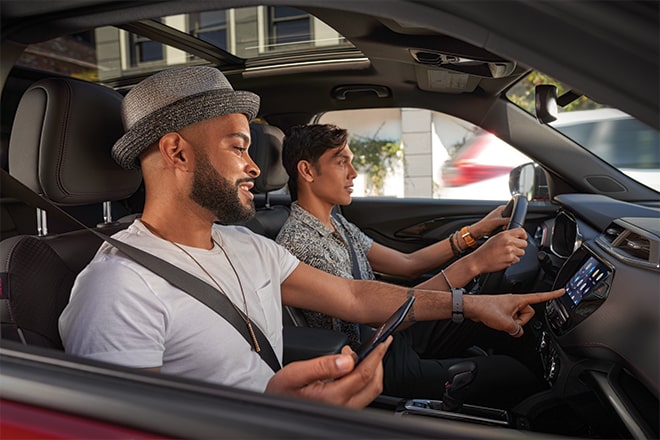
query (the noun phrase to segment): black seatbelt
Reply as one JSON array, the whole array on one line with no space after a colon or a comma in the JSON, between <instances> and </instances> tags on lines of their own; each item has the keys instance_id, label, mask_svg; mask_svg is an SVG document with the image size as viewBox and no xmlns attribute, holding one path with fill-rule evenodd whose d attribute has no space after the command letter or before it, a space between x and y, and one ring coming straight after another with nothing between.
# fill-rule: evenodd
<instances>
[{"instance_id":1,"label":"black seatbelt","mask_svg":"<svg viewBox=\"0 0 660 440\"><path fill-rule=\"evenodd\" d=\"M339 217L339 213L336 206L334 206L331 212L332 217L340 224L342 230L338 232L347 244L349 249L351 262L353 279L364 279L360 269L357 256L351 239L344 232L344 224ZM359 324L359 332L358 336L361 341L365 341L376 329L367 324Z\"/></svg>"},{"instance_id":2,"label":"black seatbelt","mask_svg":"<svg viewBox=\"0 0 660 440\"><path fill-rule=\"evenodd\" d=\"M184 291L216 312L234 327L248 342L252 346L252 339L244 320L243 312L234 308L228 298L214 287L193 275L152 254L141 250L88 227L55 204L37 194L4 170L2 170L2 191L10 194L36 208L41 208L49 213L56 213L62 218L84 228L115 247L135 261L164 279L174 286ZM252 326L261 349L258 353L274 372L278 371L281 366L270 343L256 324Z\"/></svg>"},{"instance_id":3,"label":"black seatbelt","mask_svg":"<svg viewBox=\"0 0 660 440\"><path fill-rule=\"evenodd\" d=\"M344 234L343 227L343 223L338 216L339 214L336 209L336 207L333 207L331 214L334 219L342 226L342 230L337 232L339 233L347 244L349 249L352 268L353 279L363 279L363 277L358 263L358 259L354 248L351 239Z\"/></svg>"}]
</instances>

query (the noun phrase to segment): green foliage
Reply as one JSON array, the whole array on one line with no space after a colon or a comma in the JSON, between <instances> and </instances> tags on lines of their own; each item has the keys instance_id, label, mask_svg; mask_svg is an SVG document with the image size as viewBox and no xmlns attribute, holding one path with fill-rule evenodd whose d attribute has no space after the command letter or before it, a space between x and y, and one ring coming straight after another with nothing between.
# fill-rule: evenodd
<instances>
[{"instance_id":1,"label":"green foliage","mask_svg":"<svg viewBox=\"0 0 660 440\"><path fill-rule=\"evenodd\" d=\"M557 92L559 96L572 89L571 88L538 71L532 71L525 78L520 81L507 92L507 97L513 102L531 114L535 114L535 86L542 84L552 84L557 86ZM603 106L585 96L581 96L580 98L561 108L561 112L596 109Z\"/></svg>"},{"instance_id":2,"label":"green foliage","mask_svg":"<svg viewBox=\"0 0 660 440\"><path fill-rule=\"evenodd\" d=\"M382 195L383 188L388 173L394 170L394 165L397 161L401 161L403 157L403 150L400 142L392 140L387 140L372 138L361 136L352 136L349 141L350 148L354 155L353 165L357 171L364 173L367 178L367 190L369 195Z\"/></svg>"}]
</instances>

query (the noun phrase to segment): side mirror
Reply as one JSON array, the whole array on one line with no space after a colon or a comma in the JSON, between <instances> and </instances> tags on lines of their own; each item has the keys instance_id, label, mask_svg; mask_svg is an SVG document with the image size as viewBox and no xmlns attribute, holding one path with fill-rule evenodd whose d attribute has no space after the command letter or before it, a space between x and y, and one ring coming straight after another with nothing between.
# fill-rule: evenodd
<instances>
[{"instance_id":1,"label":"side mirror","mask_svg":"<svg viewBox=\"0 0 660 440\"><path fill-rule=\"evenodd\" d=\"M547 180L545 172L541 167L534 163L526 163L511 170L509 177L509 187L512 195L520 194L524 196L529 200L549 200L549 194Z\"/></svg>"},{"instance_id":2,"label":"side mirror","mask_svg":"<svg viewBox=\"0 0 660 440\"><path fill-rule=\"evenodd\" d=\"M554 85L543 84L535 86L535 104L536 116L540 123L547 124L557 120L558 111L557 92L557 87Z\"/></svg>"}]
</instances>

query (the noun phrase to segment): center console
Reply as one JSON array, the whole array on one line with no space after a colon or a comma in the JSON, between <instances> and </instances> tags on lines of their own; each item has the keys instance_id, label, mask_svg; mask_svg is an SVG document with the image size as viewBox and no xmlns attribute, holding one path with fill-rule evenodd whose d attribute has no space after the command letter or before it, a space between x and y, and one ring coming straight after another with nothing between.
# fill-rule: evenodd
<instances>
[{"instance_id":1,"label":"center console","mask_svg":"<svg viewBox=\"0 0 660 440\"><path fill-rule=\"evenodd\" d=\"M554 287L556 289L562 287L566 289L566 293L560 298L546 302L546 316L549 326L555 334L562 335L570 330L594 312L597 308L601 306L608 296L614 271L610 266L602 261L591 251L587 245L583 245L568 259L558 274Z\"/></svg>"},{"instance_id":2,"label":"center console","mask_svg":"<svg viewBox=\"0 0 660 440\"><path fill-rule=\"evenodd\" d=\"M614 268L608 263L604 262L588 244L584 243L568 258L557 274L553 289L565 287L566 293L558 298L547 302L545 306L545 324L536 329L541 330L538 349L544 369L545 378L552 387L559 375L562 359L562 355L556 341L571 330L600 307L608 297L614 274ZM395 413L401 416L424 416L471 422L490 425L514 427L520 422L510 411L466 404L448 410L447 397L442 400L413 399L400 402Z\"/></svg>"},{"instance_id":3,"label":"center console","mask_svg":"<svg viewBox=\"0 0 660 440\"><path fill-rule=\"evenodd\" d=\"M545 308L545 314L549 330L556 336L561 336L567 333L601 306L607 298L612 284L614 269L608 264L604 262L591 250L587 244L583 244L565 263L558 274L553 289L562 287L566 289L566 293L558 298L547 302ZM542 331L538 348L544 371L544 377L551 384L555 381L559 374L561 363L561 357L558 350L553 341L553 336L547 331Z\"/></svg>"},{"instance_id":4,"label":"center console","mask_svg":"<svg viewBox=\"0 0 660 440\"><path fill-rule=\"evenodd\" d=\"M512 426L512 418L508 411L499 409L467 404L462 405L459 409L448 411L443 407L443 401L438 400L416 399L404 401L401 407L397 410L396 414L400 416L424 416L476 423L489 425L504 426Z\"/></svg>"}]
</instances>

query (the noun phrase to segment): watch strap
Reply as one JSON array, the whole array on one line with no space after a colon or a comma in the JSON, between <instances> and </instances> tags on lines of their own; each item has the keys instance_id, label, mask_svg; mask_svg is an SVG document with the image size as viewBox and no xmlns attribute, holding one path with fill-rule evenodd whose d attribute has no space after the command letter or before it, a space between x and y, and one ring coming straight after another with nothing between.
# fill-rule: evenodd
<instances>
[{"instance_id":1,"label":"watch strap","mask_svg":"<svg viewBox=\"0 0 660 440\"><path fill-rule=\"evenodd\" d=\"M470 229L466 226L465 226L460 230L460 234L463 239L467 245L471 248L473 248L477 246L477 242L476 241L469 230Z\"/></svg>"},{"instance_id":2,"label":"watch strap","mask_svg":"<svg viewBox=\"0 0 660 440\"><path fill-rule=\"evenodd\" d=\"M456 323L460 323L464 321L463 304L463 296L466 290L462 288L451 288L452 302L452 321Z\"/></svg>"}]
</instances>

